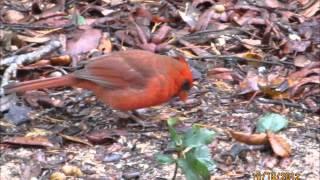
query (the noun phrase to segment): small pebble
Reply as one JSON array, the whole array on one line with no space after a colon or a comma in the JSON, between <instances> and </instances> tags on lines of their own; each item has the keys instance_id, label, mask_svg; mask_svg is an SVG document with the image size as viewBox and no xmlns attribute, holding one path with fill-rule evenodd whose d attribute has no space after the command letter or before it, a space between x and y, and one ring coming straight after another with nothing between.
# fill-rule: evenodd
<instances>
[{"instance_id":1,"label":"small pebble","mask_svg":"<svg viewBox=\"0 0 320 180\"><path fill-rule=\"evenodd\" d=\"M140 172L131 172L123 174L122 178L123 177L125 179L138 179L140 176Z\"/></svg>"},{"instance_id":2,"label":"small pebble","mask_svg":"<svg viewBox=\"0 0 320 180\"><path fill-rule=\"evenodd\" d=\"M103 160L103 162L112 162L119 161L122 157L122 155L121 154L111 153L112 154L108 154Z\"/></svg>"}]
</instances>

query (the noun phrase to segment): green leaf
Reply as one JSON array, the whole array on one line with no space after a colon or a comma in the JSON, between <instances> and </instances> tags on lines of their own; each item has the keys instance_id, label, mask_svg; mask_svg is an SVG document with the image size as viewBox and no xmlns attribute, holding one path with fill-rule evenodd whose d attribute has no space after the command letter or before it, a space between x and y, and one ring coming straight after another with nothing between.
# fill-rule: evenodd
<instances>
[{"instance_id":1,"label":"green leaf","mask_svg":"<svg viewBox=\"0 0 320 180\"><path fill-rule=\"evenodd\" d=\"M288 119L285 117L279 114L273 113L269 113L265 115L261 117L260 117L257 123L257 132L263 133L268 131L273 132L277 132L284 128L286 128L288 125Z\"/></svg>"},{"instance_id":2,"label":"green leaf","mask_svg":"<svg viewBox=\"0 0 320 180\"><path fill-rule=\"evenodd\" d=\"M174 127L174 125L176 125L178 121L177 119L173 118L169 118L167 121L168 126L171 138L173 141L176 147L177 146L181 146L183 142L182 139L182 135L177 133L177 132Z\"/></svg>"},{"instance_id":3,"label":"green leaf","mask_svg":"<svg viewBox=\"0 0 320 180\"><path fill-rule=\"evenodd\" d=\"M160 154L161 153L157 154L156 153L156 157L155 155L157 161L162 164L171 164L175 162L174 157L173 159L172 155Z\"/></svg>"},{"instance_id":4,"label":"green leaf","mask_svg":"<svg viewBox=\"0 0 320 180\"><path fill-rule=\"evenodd\" d=\"M181 168L187 179L188 180L207 180L210 178L210 174L208 168L205 163L204 163L198 159L197 158L194 153L194 150L192 150L186 153L186 156L183 160L182 158L177 161L179 167Z\"/></svg>"},{"instance_id":5,"label":"green leaf","mask_svg":"<svg viewBox=\"0 0 320 180\"><path fill-rule=\"evenodd\" d=\"M169 127L173 127L178 123L178 119L176 118L169 118L167 121L167 123Z\"/></svg>"},{"instance_id":6,"label":"green leaf","mask_svg":"<svg viewBox=\"0 0 320 180\"><path fill-rule=\"evenodd\" d=\"M76 24L78 25L82 25L86 24L86 21L84 17L80 15L78 15L76 19Z\"/></svg>"},{"instance_id":7,"label":"green leaf","mask_svg":"<svg viewBox=\"0 0 320 180\"><path fill-rule=\"evenodd\" d=\"M177 163L178 165L182 170L187 179L188 180L193 180L198 179L200 178L198 174L194 172L191 164L189 163L188 162L186 159L178 159Z\"/></svg>"},{"instance_id":8,"label":"green leaf","mask_svg":"<svg viewBox=\"0 0 320 180\"><path fill-rule=\"evenodd\" d=\"M211 143L215 135L215 132L204 128L196 127L198 126L193 126L192 129L191 129L185 134L184 139L184 145L187 147L195 147L208 144Z\"/></svg>"},{"instance_id":9,"label":"green leaf","mask_svg":"<svg viewBox=\"0 0 320 180\"><path fill-rule=\"evenodd\" d=\"M212 171L214 170L216 166L213 160L212 159L211 153L209 148L207 146L203 145L202 146L198 146L200 147L195 148L194 152L195 158L202 162L204 164L205 164L208 170L208 171Z\"/></svg>"},{"instance_id":10,"label":"green leaf","mask_svg":"<svg viewBox=\"0 0 320 180\"><path fill-rule=\"evenodd\" d=\"M74 24L75 23L77 25L82 25L86 24L86 21L84 17L78 14L73 14L75 15L69 16L70 20L71 18Z\"/></svg>"}]
</instances>

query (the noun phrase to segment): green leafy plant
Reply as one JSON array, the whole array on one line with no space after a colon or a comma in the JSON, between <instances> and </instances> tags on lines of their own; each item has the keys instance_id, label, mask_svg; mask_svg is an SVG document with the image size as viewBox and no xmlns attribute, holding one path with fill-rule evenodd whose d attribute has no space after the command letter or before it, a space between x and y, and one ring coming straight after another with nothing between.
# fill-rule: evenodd
<instances>
[{"instance_id":1,"label":"green leafy plant","mask_svg":"<svg viewBox=\"0 0 320 180\"><path fill-rule=\"evenodd\" d=\"M174 127L178 122L178 119L170 118L167 122L171 139L170 143L168 148L175 153L167 154L156 154L156 160L162 164L175 164L176 166L174 176L172 179L175 179L176 175L177 169L180 168L188 180L205 180L210 179L210 171L214 171L215 165L212 159L210 150L207 145L210 144L215 136L215 132L198 126L194 126L184 133L178 133Z\"/></svg>"},{"instance_id":2,"label":"green leafy plant","mask_svg":"<svg viewBox=\"0 0 320 180\"><path fill-rule=\"evenodd\" d=\"M70 16L67 17L72 20L74 24L78 26L83 25L87 24L86 23L86 21L85 17L84 17L77 13L74 14Z\"/></svg>"},{"instance_id":3,"label":"green leafy plant","mask_svg":"<svg viewBox=\"0 0 320 180\"><path fill-rule=\"evenodd\" d=\"M259 119L257 123L257 132L262 133L269 131L270 132L278 132L283 129L288 127L288 120L286 117L279 114L273 113L269 113L259 118Z\"/></svg>"}]
</instances>

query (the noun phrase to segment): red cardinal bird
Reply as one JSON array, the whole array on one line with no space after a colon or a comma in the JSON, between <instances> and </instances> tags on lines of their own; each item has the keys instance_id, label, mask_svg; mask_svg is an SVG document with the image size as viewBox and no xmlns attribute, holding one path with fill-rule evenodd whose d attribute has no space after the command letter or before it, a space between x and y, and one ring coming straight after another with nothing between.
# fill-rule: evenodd
<instances>
[{"instance_id":1,"label":"red cardinal bird","mask_svg":"<svg viewBox=\"0 0 320 180\"><path fill-rule=\"evenodd\" d=\"M167 56L155 54L147 51L137 50L129 50L112 53L105 56L98 57L88 61L84 68L67 75L60 77L42 79L10 84L4 87L5 93L21 92L38 89L65 86L72 86L92 90L99 100L115 109L125 111L148 107L160 104L166 102L175 96L179 96L182 100L186 99L188 90L192 87L192 74L187 63L183 58L175 59Z\"/></svg>"}]
</instances>

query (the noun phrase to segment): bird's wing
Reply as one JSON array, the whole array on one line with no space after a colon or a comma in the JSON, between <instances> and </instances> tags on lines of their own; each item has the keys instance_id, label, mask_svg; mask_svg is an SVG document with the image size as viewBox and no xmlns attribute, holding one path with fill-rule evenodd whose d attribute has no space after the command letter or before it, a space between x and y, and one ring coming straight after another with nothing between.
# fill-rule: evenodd
<instances>
[{"instance_id":1,"label":"bird's wing","mask_svg":"<svg viewBox=\"0 0 320 180\"><path fill-rule=\"evenodd\" d=\"M126 88L130 87L131 88L140 88L144 87L148 80L148 77L144 73L140 71L129 63L128 64L128 59L124 58L121 56L102 56L92 60L86 65L84 69L75 72L74 74L76 78L87 80L110 89Z\"/></svg>"}]
</instances>

